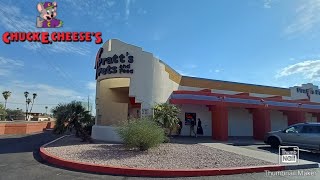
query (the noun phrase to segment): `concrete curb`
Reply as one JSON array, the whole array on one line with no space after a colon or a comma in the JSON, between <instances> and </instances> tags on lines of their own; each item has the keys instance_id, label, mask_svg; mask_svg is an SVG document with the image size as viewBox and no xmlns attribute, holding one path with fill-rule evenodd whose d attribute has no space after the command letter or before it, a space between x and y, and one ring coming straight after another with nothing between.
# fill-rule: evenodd
<instances>
[{"instance_id":1,"label":"concrete curb","mask_svg":"<svg viewBox=\"0 0 320 180\"><path fill-rule=\"evenodd\" d=\"M184 177L207 176L225 175L236 174L249 173L269 171L279 171L286 170L286 167L282 165L257 166L244 167L224 168L202 169L157 169L137 168L133 168L110 166L106 166L88 163L78 162L73 161L60 158L53 155L49 153L45 150L45 147L52 143L70 135L68 135L56 139L56 140L47 143L40 147L40 156L47 162L58 166L86 172L108 174L112 175L131 176L159 177Z\"/></svg>"}]
</instances>

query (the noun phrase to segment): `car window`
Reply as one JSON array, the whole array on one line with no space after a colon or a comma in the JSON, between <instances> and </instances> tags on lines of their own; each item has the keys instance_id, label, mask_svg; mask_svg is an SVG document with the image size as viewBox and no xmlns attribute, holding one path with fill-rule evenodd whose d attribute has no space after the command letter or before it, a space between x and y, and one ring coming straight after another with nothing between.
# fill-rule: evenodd
<instances>
[{"instance_id":1,"label":"car window","mask_svg":"<svg viewBox=\"0 0 320 180\"><path fill-rule=\"evenodd\" d=\"M296 126L292 126L286 129L285 132L288 133L299 133L301 130L302 126L300 125L294 125Z\"/></svg>"},{"instance_id":2,"label":"car window","mask_svg":"<svg viewBox=\"0 0 320 180\"><path fill-rule=\"evenodd\" d=\"M308 125L306 126L304 126L301 131L301 133L320 133L320 126L316 126Z\"/></svg>"}]
</instances>

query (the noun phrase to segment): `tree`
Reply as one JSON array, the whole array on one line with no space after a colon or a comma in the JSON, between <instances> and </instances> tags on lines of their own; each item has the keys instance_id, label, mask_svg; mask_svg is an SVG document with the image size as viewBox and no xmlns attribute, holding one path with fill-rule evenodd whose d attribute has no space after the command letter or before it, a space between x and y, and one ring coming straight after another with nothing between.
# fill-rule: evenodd
<instances>
[{"instance_id":1,"label":"tree","mask_svg":"<svg viewBox=\"0 0 320 180\"><path fill-rule=\"evenodd\" d=\"M47 114L47 112L48 106L45 106L46 112L46 116Z\"/></svg>"},{"instance_id":2,"label":"tree","mask_svg":"<svg viewBox=\"0 0 320 180\"><path fill-rule=\"evenodd\" d=\"M1 103L0 106L0 120L4 120L4 118L5 118L7 113L6 112L4 107Z\"/></svg>"},{"instance_id":3,"label":"tree","mask_svg":"<svg viewBox=\"0 0 320 180\"><path fill-rule=\"evenodd\" d=\"M31 99L29 98L28 97L26 102L27 106L27 112L26 110L27 114L27 121L28 119L28 112L29 106L31 102Z\"/></svg>"},{"instance_id":4,"label":"tree","mask_svg":"<svg viewBox=\"0 0 320 180\"><path fill-rule=\"evenodd\" d=\"M34 92L33 95L32 104L29 112L31 113L33 107L34 101L37 96L36 92L35 94Z\"/></svg>"},{"instance_id":5,"label":"tree","mask_svg":"<svg viewBox=\"0 0 320 180\"><path fill-rule=\"evenodd\" d=\"M4 91L3 93L2 91L3 98L4 96L5 102L4 109L6 109L6 106L8 98L11 96L11 92L9 91Z\"/></svg>"},{"instance_id":6,"label":"tree","mask_svg":"<svg viewBox=\"0 0 320 180\"><path fill-rule=\"evenodd\" d=\"M23 116L23 112L22 109L17 108L16 110L12 109L6 109L7 115L10 117L14 117L15 120L18 116L19 117Z\"/></svg>"},{"instance_id":7,"label":"tree","mask_svg":"<svg viewBox=\"0 0 320 180\"><path fill-rule=\"evenodd\" d=\"M170 130L168 131L170 132L166 135L171 135L171 132L172 130L178 123L179 122L178 115L180 113L180 109L176 106L172 104L167 103L163 103L161 104L157 104L154 108L154 119L162 128Z\"/></svg>"},{"instance_id":8,"label":"tree","mask_svg":"<svg viewBox=\"0 0 320 180\"><path fill-rule=\"evenodd\" d=\"M26 99L26 121L28 120L28 116L27 118L28 114L28 110L27 101L29 93L30 92L26 91L25 90L24 95Z\"/></svg>"},{"instance_id":9,"label":"tree","mask_svg":"<svg viewBox=\"0 0 320 180\"><path fill-rule=\"evenodd\" d=\"M77 131L76 132L76 136L81 138L83 142L84 141L87 141L92 142L91 136L90 135L88 131L88 126L92 126L94 124L94 120L90 114L89 115L89 111L86 111L81 102L75 101L70 102L72 103L64 104L60 104L52 109L52 113L56 119L56 123L53 132L57 134L61 134L66 132L68 130L72 131L73 130Z\"/></svg>"}]
</instances>

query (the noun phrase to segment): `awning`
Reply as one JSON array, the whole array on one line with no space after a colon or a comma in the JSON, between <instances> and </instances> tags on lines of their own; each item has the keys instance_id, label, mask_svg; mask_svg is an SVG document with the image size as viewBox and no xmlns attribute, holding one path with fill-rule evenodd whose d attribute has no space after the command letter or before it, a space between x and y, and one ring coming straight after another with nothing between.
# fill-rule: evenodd
<instances>
[{"instance_id":1,"label":"awning","mask_svg":"<svg viewBox=\"0 0 320 180\"><path fill-rule=\"evenodd\" d=\"M287 110L315 112L320 112L320 103L309 102L305 101L297 100L289 100L277 99L273 97L267 98L255 97L244 94L242 96L241 94L235 95L214 93L201 91L174 91L170 98L170 102L174 104L192 104L215 105L224 105L233 107L256 108L266 108L282 110Z\"/></svg>"}]
</instances>

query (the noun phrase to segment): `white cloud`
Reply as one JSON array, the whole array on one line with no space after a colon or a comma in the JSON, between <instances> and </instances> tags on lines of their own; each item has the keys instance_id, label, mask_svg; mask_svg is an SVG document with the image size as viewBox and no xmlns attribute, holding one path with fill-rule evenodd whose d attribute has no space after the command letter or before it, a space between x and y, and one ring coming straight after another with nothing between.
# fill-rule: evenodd
<instances>
[{"instance_id":1,"label":"white cloud","mask_svg":"<svg viewBox=\"0 0 320 180\"><path fill-rule=\"evenodd\" d=\"M128 19L130 14L130 6L131 0L126 0L125 3L125 9L126 19Z\"/></svg>"},{"instance_id":2,"label":"white cloud","mask_svg":"<svg viewBox=\"0 0 320 180\"><path fill-rule=\"evenodd\" d=\"M18 60L14 60L9 58L0 57L0 66L2 67L6 65L15 66L24 66L24 65L23 61Z\"/></svg>"},{"instance_id":3,"label":"white cloud","mask_svg":"<svg viewBox=\"0 0 320 180\"><path fill-rule=\"evenodd\" d=\"M30 31L32 32L41 30L38 28L36 28L35 23L35 17L25 16L27 15L22 14L20 8L13 6L6 5L5 3L1 2L0 3L0 8L1 6L0 13L0 26L4 27L7 31L28 32ZM87 45L71 43L57 42L50 45L44 45L38 42L32 42L34 43L27 42L23 42L23 47L28 48L26 49L41 51L45 50L52 53L58 52L69 53L73 53L82 55L86 55L89 51L89 46ZM50 31L48 32L56 31L56 29L51 30L47 29L42 29L42 31Z\"/></svg>"},{"instance_id":4,"label":"white cloud","mask_svg":"<svg viewBox=\"0 0 320 180\"><path fill-rule=\"evenodd\" d=\"M142 8L139 8L137 12L139 15L143 15L147 14L147 11Z\"/></svg>"},{"instance_id":5,"label":"white cloud","mask_svg":"<svg viewBox=\"0 0 320 180\"><path fill-rule=\"evenodd\" d=\"M16 70L16 68L23 67L24 65L23 61L18 60L14 60L9 58L1 57L0 55L0 76L8 76L12 73L11 72Z\"/></svg>"},{"instance_id":6,"label":"white cloud","mask_svg":"<svg viewBox=\"0 0 320 180\"><path fill-rule=\"evenodd\" d=\"M116 1L112 0L102 0L88 1L82 0L84 1L77 0L79 1L71 0L64 0L64 3L67 3L71 10L70 13L77 16L79 15L79 11L81 11L81 15L92 16L92 18L103 16L106 18L107 17L111 17L111 13L110 13L109 9L114 7L116 5Z\"/></svg>"},{"instance_id":7,"label":"white cloud","mask_svg":"<svg viewBox=\"0 0 320 180\"><path fill-rule=\"evenodd\" d=\"M313 82L315 81L319 81L320 79L320 60L307 60L305 61L290 65L282 69L277 73L276 78L285 77L287 76L299 74L303 76L303 78L307 79Z\"/></svg>"},{"instance_id":8,"label":"white cloud","mask_svg":"<svg viewBox=\"0 0 320 180\"><path fill-rule=\"evenodd\" d=\"M183 66L186 68L189 69L194 69L198 67L196 64L187 64Z\"/></svg>"},{"instance_id":9,"label":"white cloud","mask_svg":"<svg viewBox=\"0 0 320 180\"><path fill-rule=\"evenodd\" d=\"M314 31L315 32L319 31L320 15L320 0L310 0L308 1L300 1L301 5L296 9L295 14L296 12L295 17L292 23L288 26L286 28L284 32L289 35L293 35L301 33L307 33L311 36L310 32Z\"/></svg>"},{"instance_id":10,"label":"white cloud","mask_svg":"<svg viewBox=\"0 0 320 180\"><path fill-rule=\"evenodd\" d=\"M216 72L214 73L219 73L223 70L221 69L216 69L214 70L210 69L209 72L211 73Z\"/></svg>"},{"instance_id":11,"label":"white cloud","mask_svg":"<svg viewBox=\"0 0 320 180\"><path fill-rule=\"evenodd\" d=\"M109 7L111 7L115 5L115 1L109 1L109 0L105 3L107 3Z\"/></svg>"},{"instance_id":12,"label":"white cloud","mask_svg":"<svg viewBox=\"0 0 320 180\"><path fill-rule=\"evenodd\" d=\"M186 72L187 71L177 70L178 73L183 76L193 76L192 73Z\"/></svg>"},{"instance_id":13,"label":"white cloud","mask_svg":"<svg viewBox=\"0 0 320 180\"><path fill-rule=\"evenodd\" d=\"M264 0L263 2L264 8L268 8L267 9L271 8L271 2L273 1L269 0Z\"/></svg>"},{"instance_id":14,"label":"white cloud","mask_svg":"<svg viewBox=\"0 0 320 180\"><path fill-rule=\"evenodd\" d=\"M152 40L157 41L161 40L161 36L159 32L154 32L153 37L152 35Z\"/></svg>"},{"instance_id":15,"label":"white cloud","mask_svg":"<svg viewBox=\"0 0 320 180\"><path fill-rule=\"evenodd\" d=\"M96 82L94 81L92 82L88 82L87 85L86 85L89 90L96 90Z\"/></svg>"}]
</instances>

